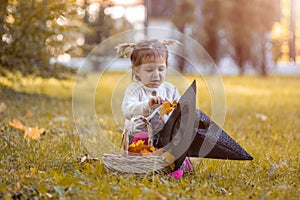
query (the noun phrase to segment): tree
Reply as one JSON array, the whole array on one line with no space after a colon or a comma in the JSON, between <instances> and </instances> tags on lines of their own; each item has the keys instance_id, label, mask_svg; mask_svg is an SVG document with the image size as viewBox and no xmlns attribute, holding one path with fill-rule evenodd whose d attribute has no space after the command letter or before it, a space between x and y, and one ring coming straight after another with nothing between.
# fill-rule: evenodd
<instances>
[{"instance_id":1,"label":"tree","mask_svg":"<svg viewBox=\"0 0 300 200\"><path fill-rule=\"evenodd\" d=\"M62 77L64 73L59 73L57 67L50 65L50 58L72 51L73 48L77 46L76 39L84 26L82 17L78 13L79 6L75 4L76 0L71 0L66 2L62 2L58 0L32 0L24 1L20 0L14 1L7 0L6 4L1 4L4 10L1 10L5 17L0 19L2 20L4 29L1 29L5 42L1 42L1 55L0 62L1 66L9 70L13 71L17 70L26 75L31 74L37 74L45 77L50 76Z\"/></svg>"},{"instance_id":2,"label":"tree","mask_svg":"<svg viewBox=\"0 0 300 200\"><path fill-rule=\"evenodd\" d=\"M290 3L290 28L291 38L289 42L289 56L291 60L295 62L296 60L296 44L295 46L296 40L296 4L297 4L295 0L291 0Z\"/></svg>"},{"instance_id":3,"label":"tree","mask_svg":"<svg viewBox=\"0 0 300 200\"><path fill-rule=\"evenodd\" d=\"M222 20L224 16L223 9L224 4L223 1L217 0L205 0L201 5L201 14L200 27L196 29L196 36L198 40L203 46L204 48L216 64L219 60L221 56L220 54L221 40L220 32L222 32Z\"/></svg>"},{"instance_id":4,"label":"tree","mask_svg":"<svg viewBox=\"0 0 300 200\"><path fill-rule=\"evenodd\" d=\"M251 53L255 55L254 58L254 62L253 62L258 69L259 73L263 75L267 75L267 53L273 50L268 47L271 42L271 32L273 25L280 17L280 0L276 0L271 3L267 0L256 0L255 9L255 16L254 21L255 31L253 37L254 37L254 41L258 41L258 48L257 46L258 51L257 52L255 47L253 52Z\"/></svg>"},{"instance_id":5,"label":"tree","mask_svg":"<svg viewBox=\"0 0 300 200\"><path fill-rule=\"evenodd\" d=\"M240 74L244 73L247 64L251 64L257 67L261 74L265 75L267 74L266 65L267 65L266 61L267 45L270 41L270 37L269 37L272 26L277 19L278 21L279 5L279 0L274 3L267 0L257 0L253 1L243 0L233 0L229 2L229 9L227 10L228 14L227 14L229 22L226 26L226 33L231 49L230 54L233 59L240 68Z\"/></svg>"},{"instance_id":6,"label":"tree","mask_svg":"<svg viewBox=\"0 0 300 200\"><path fill-rule=\"evenodd\" d=\"M173 23L181 33L185 33L185 31L186 25L192 23L195 19L195 15L194 11L195 7L194 1L190 0L180 0L178 4L172 17L172 21ZM185 50L183 50L182 53L182 57L179 56L178 59L178 68L180 72L183 72L185 67L185 60L183 59ZM184 39L182 38L180 39L184 47Z\"/></svg>"}]
</instances>

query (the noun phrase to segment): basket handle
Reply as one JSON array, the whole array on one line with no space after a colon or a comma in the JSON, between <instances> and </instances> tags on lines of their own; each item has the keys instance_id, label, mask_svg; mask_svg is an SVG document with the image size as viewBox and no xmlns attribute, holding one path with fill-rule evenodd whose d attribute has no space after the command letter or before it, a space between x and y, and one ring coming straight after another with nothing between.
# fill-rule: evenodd
<instances>
[{"instance_id":1,"label":"basket handle","mask_svg":"<svg viewBox=\"0 0 300 200\"><path fill-rule=\"evenodd\" d=\"M144 116L140 116L137 118L133 118L129 121L132 123L133 127L127 127L125 128L123 133L124 135L124 150L126 155L128 155L129 141L129 132L134 130L136 124L141 125L141 123L136 123L140 121L140 120L145 124L146 124L148 132L148 144L149 146L153 146L153 132L151 124Z\"/></svg>"}]
</instances>

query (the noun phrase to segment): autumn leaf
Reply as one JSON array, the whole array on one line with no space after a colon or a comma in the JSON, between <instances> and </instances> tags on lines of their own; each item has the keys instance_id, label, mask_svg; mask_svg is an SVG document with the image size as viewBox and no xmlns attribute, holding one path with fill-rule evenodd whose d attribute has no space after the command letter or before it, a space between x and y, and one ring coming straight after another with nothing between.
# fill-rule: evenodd
<instances>
[{"instance_id":1,"label":"autumn leaf","mask_svg":"<svg viewBox=\"0 0 300 200\"><path fill-rule=\"evenodd\" d=\"M25 131L25 130L27 127L23 125L20 121L14 118L11 122L8 123L14 128L18 130Z\"/></svg>"},{"instance_id":2,"label":"autumn leaf","mask_svg":"<svg viewBox=\"0 0 300 200\"><path fill-rule=\"evenodd\" d=\"M28 110L27 109L26 115L25 113L24 118L28 118L32 117L34 113L32 112L34 111Z\"/></svg>"},{"instance_id":3,"label":"autumn leaf","mask_svg":"<svg viewBox=\"0 0 300 200\"><path fill-rule=\"evenodd\" d=\"M131 154L136 154L144 156L147 155L151 155L149 154L153 152L157 149L153 146L151 146L145 145L143 140L138 140L137 142L130 144L128 148L128 152L133 153Z\"/></svg>"},{"instance_id":4,"label":"autumn leaf","mask_svg":"<svg viewBox=\"0 0 300 200\"><path fill-rule=\"evenodd\" d=\"M29 139L37 140L41 138L39 137L44 133L45 129L36 127L34 128L28 127L27 126L24 134L24 138Z\"/></svg>"},{"instance_id":5,"label":"autumn leaf","mask_svg":"<svg viewBox=\"0 0 300 200\"><path fill-rule=\"evenodd\" d=\"M99 159L97 158L92 158L89 154L85 154L85 156L78 158L78 159L80 163L80 164L84 164L89 163L93 161L99 161Z\"/></svg>"},{"instance_id":6,"label":"autumn leaf","mask_svg":"<svg viewBox=\"0 0 300 200\"><path fill-rule=\"evenodd\" d=\"M169 101L165 101L161 106L159 110L160 117L161 117L162 119L163 115L167 115L177 106L177 102L175 101L174 100L171 104Z\"/></svg>"},{"instance_id":7,"label":"autumn leaf","mask_svg":"<svg viewBox=\"0 0 300 200\"><path fill-rule=\"evenodd\" d=\"M5 111L7 107L5 103L3 102L1 102L0 105L0 113L4 112Z\"/></svg>"},{"instance_id":8,"label":"autumn leaf","mask_svg":"<svg viewBox=\"0 0 300 200\"><path fill-rule=\"evenodd\" d=\"M37 169L33 167L29 167L29 169L32 174L35 174L39 171Z\"/></svg>"}]
</instances>

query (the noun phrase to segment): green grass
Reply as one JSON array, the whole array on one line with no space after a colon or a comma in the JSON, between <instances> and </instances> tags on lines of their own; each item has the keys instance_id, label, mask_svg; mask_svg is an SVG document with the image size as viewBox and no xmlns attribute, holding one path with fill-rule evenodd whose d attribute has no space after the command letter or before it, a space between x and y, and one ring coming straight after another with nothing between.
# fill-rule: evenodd
<instances>
[{"instance_id":1,"label":"green grass","mask_svg":"<svg viewBox=\"0 0 300 200\"><path fill-rule=\"evenodd\" d=\"M74 124L72 109L72 90L74 85L73 81L63 81L22 78L22 87L0 76L0 84L8 86L0 88L0 103L4 102L7 108L0 111L0 175L0 199L11 199L13 195L19 196L23 199L38 197L42 199L153 199L296 199L300 194L300 160L299 156L300 130L300 125L298 121L300 117L300 84L299 77L289 77L271 76L266 78L251 76L242 77L222 77L226 93L226 116L224 128L228 134L232 137L254 157L254 161L234 161L203 159L192 159L196 171L192 174L187 174L180 180L171 179L166 176L149 176L138 178L132 175L121 175L108 173L101 162L93 162L82 166L76 158L81 157L88 151L81 142ZM123 118L114 119L110 109L111 102L115 106L119 105L122 97L121 92L127 85L117 84L122 74L118 73L113 73L102 76L96 91L96 107L97 119L102 128L101 133L117 146L120 141L120 131L115 122ZM39 126L47 130L39 141L28 141L24 139L22 132L12 128L8 122L14 118L18 118L27 126ZM205 83L201 77L196 77L198 82L198 107L210 115L211 109L210 95ZM90 120L91 116L83 114L81 124L85 124ZM34 114L30 119L23 116L30 109ZM118 90L117 101L111 98L114 90ZM87 90L81 88L83 97L90 95ZM179 87L182 92L186 86L181 84ZM194 77L187 77L189 83ZM94 83L95 79L91 77L90 82ZM176 83L176 79L170 79ZM265 120L260 116L266 116ZM204 77L208 79L213 77Z\"/></svg>"}]
</instances>

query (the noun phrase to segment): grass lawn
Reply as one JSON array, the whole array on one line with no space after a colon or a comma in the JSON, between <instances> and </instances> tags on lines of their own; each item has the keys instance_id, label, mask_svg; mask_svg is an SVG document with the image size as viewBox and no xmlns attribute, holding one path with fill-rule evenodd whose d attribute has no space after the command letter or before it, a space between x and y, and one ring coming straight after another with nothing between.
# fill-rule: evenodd
<instances>
[{"instance_id":1,"label":"grass lawn","mask_svg":"<svg viewBox=\"0 0 300 200\"><path fill-rule=\"evenodd\" d=\"M133 175L120 175L107 172L102 163L97 161L81 165L77 157L82 157L88 151L81 141L74 123L72 109L72 93L74 82L70 81L58 81L54 79L20 79L22 84L18 85L0 76L0 84L7 87L0 87L0 175L0 199L38 199L161 199L294 199L298 199L300 195L300 160L299 156L300 132L300 81L299 77L291 77L271 76L266 78L251 76L241 77L222 77L226 96L226 116L224 126L225 131L254 157L254 161L235 161L204 159L192 159L196 171L191 174L186 174L183 178L178 180L163 176L154 175L138 178ZM115 123L123 120L118 118L118 108L125 85L120 84L116 87L121 75L117 73L105 74L100 81L95 94L97 119L102 128L100 134L105 136L114 144L120 144L120 127ZM211 96L202 78L189 76L187 79L190 83L195 77L198 82L198 107L209 115L211 114ZM46 132L37 140L24 139L24 131L17 130L8 124L14 118L20 120L25 126L44 128ZM83 124L91 118L88 113L81 118ZM82 97L86 96L86 90L82 89ZM111 104L116 112L111 114ZM178 89L183 90L185 86L180 85ZM88 152L93 156L97 156L95 152ZM111 100L115 96L117 100Z\"/></svg>"}]
</instances>

